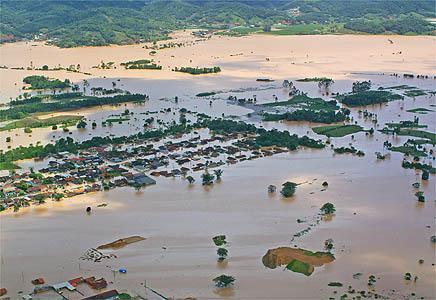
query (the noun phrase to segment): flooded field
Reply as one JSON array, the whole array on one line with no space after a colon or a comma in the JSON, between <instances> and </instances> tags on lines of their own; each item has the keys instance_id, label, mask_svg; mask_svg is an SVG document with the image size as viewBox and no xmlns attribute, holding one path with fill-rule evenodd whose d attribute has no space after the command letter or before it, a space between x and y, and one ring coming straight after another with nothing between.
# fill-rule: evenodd
<instances>
[{"instance_id":1,"label":"flooded field","mask_svg":"<svg viewBox=\"0 0 436 300\"><path fill-rule=\"evenodd\" d=\"M193 186L180 178L155 177L157 184L138 191L128 187L78 196L58 202L49 201L45 204L21 209L16 213L9 211L0 213L1 287L7 287L10 295L32 289L31 280L40 277L56 282L82 275L102 275L116 286L141 293L143 282L169 297L206 299L225 298L252 299L325 299L342 295L349 285L356 289L367 289L368 276L373 275L377 278L373 290L393 299L407 299L413 293L426 299L434 299L436 291L435 244L430 241L435 232L436 193L433 175L420 185L427 202L417 202L412 184L421 181L421 172L401 167L403 153L393 152L385 161L377 160L375 152L387 153L383 141L401 146L409 137L385 135L376 131L371 137L360 132L350 136L330 139L335 146L353 146L365 152L364 158L348 154L335 154L330 147L319 150L306 148L223 167L223 180L207 187L201 185L201 172L192 172L196 182ZM298 78L326 76L336 80L329 93L348 92L354 80L372 80L374 88L407 84L428 91L435 91L435 79L404 79L388 75L393 72L434 75L434 37L390 37L392 44L383 36L259 36L238 38L216 37L184 47L159 50L154 59L165 67L162 71L99 70L90 68L103 60L119 63L127 60L147 58L148 54L141 45L94 48L60 49L36 43L19 43L0 46L1 65L22 66L47 64L51 66L81 63L83 71L93 76L54 70L49 76L71 79L79 83L86 77L91 86L110 88L113 81L119 79L118 87L134 93L148 93L151 99L143 105L126 105L68 112L98 123L96 129L79 130L73 125L69 133L36 127L30 135L19 129L0 132L0 150L7 150L6 137L12 136L11 146L45 143L69 136L81 142L94 136L129 135L143 130L141 113L171 108L171 113L159 113L153 116L167 121L180 118L173 112L183 108L215 117L232 116L268 129L274 128L327 141L326 137L314 133L311 128L322 124L303 122L265 122L249 115L253 108L227 100L232 95L240 98L257 96L258 104L273 102L273 94L281 101L288 100L288 91L280 86L284 79L293 80L297 88L314 97L330 98L313 82L295 82ZM323 252L326 239L333 239L335 260L315 268L310 276L283 270L283 266L272 270L264 266L261 259L270 248L294 247ZM406 111L417 107L435 110L436 98L429 94L363 108L378 115L379 130L387 123L413 119L415 114ZM0 69L1 99L3 103L23 92L20 88L22 77L31 74L48 74L24 70ZM78 260L86 250L130 236L140 236L146 238L122 248L104 251L118 257L96 262ZM183 65L220 66L223 73L198 77L171 72L170 68ZM323 218L301 237L293 236L308 227L326 202L334 203L337 212L330 218ZM219 234L227 235L229 255L225 262L218 262L212 237ZM288 198L266 191L270 184L280 187L286 181L299 183L295 196ZM121 114L125 109L135 112L130 121L108 127L99 125L112 115ZM232 289L217 290L211 280L222 274L233 275L237 281ZM428 126L425 130L434 133L436 128L435 113L418 114L421 123ZM360 108L351 108L351 117L367 130L374 125L359 114ZM25 169L43 167L45 162L29 161L18 163ZM195 97L198 92L216 91L216 95L205 98ZM269 83L255 82L260 76L276 79ZM418 277L416 281L403 280L406 272ZM343 287L328 287L329 282L343 282ZM126 274L112 273L121 267L127 270ZM192 41L185 32L176 37ZM420 161L434 164L431 156ZM94 207L91 213L84 212L87 206Z\"/></svg>"}]
</instances>

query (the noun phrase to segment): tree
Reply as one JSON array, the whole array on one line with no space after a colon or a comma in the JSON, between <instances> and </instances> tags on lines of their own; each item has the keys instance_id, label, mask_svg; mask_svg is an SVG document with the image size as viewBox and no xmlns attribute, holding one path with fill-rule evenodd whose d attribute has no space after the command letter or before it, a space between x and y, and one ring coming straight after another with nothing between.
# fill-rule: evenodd
<instances>
[{"instance_id":1,"label":"tree","mask_svg":"<svg viewBox=\"0 0 436 300\"><path fill-rule=\"evenodd\" d=\"M80 129L84 129L87 125L87 124L84 120L80 120L77 124L77 128Z\"/></svg>"},{"instance_id":2,"label":"tree","mask_svg":"<svg viewBox=\"0 0 436 300\"><path fill-rule=\"evenodd\" d=\"M218 170L214 170L214 174L215 174L217 180L221 180L221 175L222 177L223 171L220 169L216 169Z\"/></svg>"},{"instance_id":3,"label":"tree","mask_svg":"<svg viewBox=\"0 0 436 300\"><path fill-rule=\"evenodd\" d=\"M214 179L215 179L215 176L206 171L201 177L202 177L202 184L205 185L210 185L212 184Z\"/></svg>"},{"instance_id":4,"label":"tree","mask_svg":"<svg viewBox=\"0 0 436 300\"><path fill-rule=\"evenodd\" d=\"M218 248L217 251L217 255L219 256L219 260L224 260L228 255L228 250L224 248Z\"/></svg>"},{"instance_id":5,"label":"tree","mask_svg":"<svg viewBox=\"0 0 436 300\"><path fill-rule=\"evenodd\" d=\"M332 84L333 86L334 81L333 79L327 78L321 78L318 82L318 86L319 88L328 89Z\"/></svg>"},{"instance_id":6,"label":"tree","mask_svg":"<svg viewBox=\"0 0 436 300\"><path fill-rule=\"evenodd\" d=\"M422 174L422 180L428 180L429 178L429 172L426 170L424 170Z\"/></svg>"},{"instance_id":7,"label":"tree","mask_svg":"<svg viewBox=\"0 0 436 300\"><path fill-rule=\"evenodd\" d=\"M283 187L281 191L281 194L285 197L292 197L295 192L297 185L296 183L290 182L286 182L282 185Z\"/></svg>"},{"instance_id":8,"label":"tree","mask_svg":"<svg viewBox=\"0 0 436 300\"><path fill-rule=\"evenodd\" d=\"M191 176L187 176L186 179L188 180L189 184L193 184L195 181L195 179Z\"/></svg>"},{"instance_id":9,"label":"tree","mask_svg":"<svg viewBox=\"0 0 436 300\"><path fill-rule=\"evenodd\" d=\"M331 214L335 212L336 211L335 206L331 203L326 203L320 208L322 209L320 209L323 214Z\"/></svg>"},{"instance_id":10,"label":"tree","mask_svg":"<svg viewBox=\"0 0 436 300\"><path fill-rule=\"evenodd\" d=\"M370 80L368 81L361 81L363 82L357 81L352 84L352 92L355 93L362 92L370 90L372 84Z\"/></svg>"},{"instance_id":11,"label":"tree","mask_svg":"<svg viewBox=\"0 0 436 300\"><path fill-rule=\"evenodd\" d=\"M227 244L226 237L225 235L219 235L212 238L212 239L215 245L219 247L224 245Z\"/></svg>"},{"instance_id":12,"label":"tree","mask_svg":"<svg viewBox=\"0 0 436 300\"><path fill-rule=\"evenodd\" d=\"M231 276L225 275L223 274L213 279L213 281L217 287L222 288L228 287L229 286L234 284L235 278Z\"/></svg>"}]
</instances>

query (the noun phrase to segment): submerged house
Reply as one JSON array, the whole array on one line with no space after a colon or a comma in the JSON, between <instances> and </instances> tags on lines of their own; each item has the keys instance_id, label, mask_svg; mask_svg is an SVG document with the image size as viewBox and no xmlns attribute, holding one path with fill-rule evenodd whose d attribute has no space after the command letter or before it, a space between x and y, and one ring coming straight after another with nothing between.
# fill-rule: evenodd
<instances>
[{"instance_id":1,"label":"submerged house","mask_svg":"<svg viewBox=\"0 0 436 300\"><path fill-rule=\"evenodd\" d=\"M128 180L128 183L132 185L135 185L144 186L156 184L156 181L143 173L135 173L137 174L133 174Z\"/></svg>"}]
</instances>

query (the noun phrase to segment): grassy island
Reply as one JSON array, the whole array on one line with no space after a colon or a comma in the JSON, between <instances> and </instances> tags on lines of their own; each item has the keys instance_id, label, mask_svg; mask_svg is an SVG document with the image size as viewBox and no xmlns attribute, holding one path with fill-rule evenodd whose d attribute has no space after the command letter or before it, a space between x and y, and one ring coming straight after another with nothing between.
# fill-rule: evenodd
<instances>
[{"instance_id":1,"label":"grassy island","mask_svg":"<svg viewBox=\"0 0 436 300\"><path fill-rule=\"evenodd\" d=\"M261 106L268 107L284 107L289 108L289 111L281 113L266 113L262 116L264 121L277 121L281 120L294 121L306 121L320 123L330 123L341 122L347 119L349 112L347 109L340 109L335 100L326 101L321 98L312 98L303 94L293 96L292 98L286 101L273 102L264 104Z\"/></svg>"},{"instance_id":2,"label":"grassy island","mask_svg":"<svg viewBox=\"0 0 436 300\"><path fill-rule=\"evenodd\" d=\"M35 96L26 100L14 102L8 109L0 110L0 121L13 120L25 118L34 113L40 113L64 111L97 106L118 104L128 102L144 102L147 96L140 94L117 95L110 97L106 97L84 96L79 93L69 93L64 96L60 95L54 96L47 95L43 96Z\"/></svg>"},{"instance_id":3,"label":"grassy island","mask_svg":"<svg viewBox=\"0 0 436 300\"><path fill-rule=\"evenodd\" d=\"M34 128L49 127L61 124L65 126L72 126L76 124L80 120L84 117L80 116L70 115L63 115L61 116L51 117L43 119L38 118L34 117L29 117L19 120L11 122L2 127L0 127L0 131L16 129L17 128Z\"/></svg>"},{"instance_id":4,"label":"grassy island","mask_svg":"<svg viewBox=\"0 0 436 300\"><path fill-rule=\"evenodd\" d=\"M328 126L324 126L316 127L312 128L313 131L318 134L324 135L328 137L343 137L347 135L356 133L361 131L364 129L360 126L356 125L330 125Z\"/></svg>"}]
</instances>

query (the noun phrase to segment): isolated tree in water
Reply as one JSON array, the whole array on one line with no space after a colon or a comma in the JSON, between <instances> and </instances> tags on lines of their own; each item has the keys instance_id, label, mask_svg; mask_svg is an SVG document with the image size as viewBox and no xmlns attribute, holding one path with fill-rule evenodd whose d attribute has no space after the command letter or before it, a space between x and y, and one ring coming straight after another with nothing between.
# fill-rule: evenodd
<instances>
[{"instance_id":1,"label":"isolated tree in water","mask_svg":"<svg viewBox=\"0 0 436 300\"><path fill-rule=\"evenodd\" d=\"M329 88L329 87L333 85L334 81L333 79L327 78L323 78L321 79L320 79L318 83L318 87L321 89L325 89L325 90Z\"/></svg>"},{"instance_id":2,"label":"isolated tree in water","mask_svg":"<svg viewBox=\"0 0 436 300\"><path fill-rule=\"evenodd\" d=\"M225 275L223 274L213 279L213 281L217 287L222 288L228 287L229 286L234 284L235 278L231 276Z\"/></svg>"},{"instance_id":3,"label":"isolated tree in water","mask_svg":"<svg viewBox=\"0 0 436 300\"><path fill-rule=\"evenodd\" d=\"M223 172L221 169L216 169L218 170L214 170L214 174L215 174L217 180L221 180L221 179Z\"/></svg>"},{"instance_id":4,"label":"isolated tree in water","mask_svg":"<svg viewBox=\"0 0 436 300\"><path fill-rule=\"evenodd\" d=\"M202 184L205 185L210 185L212 184L214 179L215 179L215 176L206 171L201 177L202 177Z\"/></svg>"},{"instance_id":5,"label":"isolated tree in water","mask_svg":"<svg viewBox=\"0 0 436 300\"><path fill-rule=\"evenodd\" d=\"M219 260L221 261L225 259L228 255L228 250L224 248L218 248L217 251L217 255L219 256Z\"/></svg>"},{"instance_id":6,"label":"isolated tree in water","mask_svg":"<svg viewBox=\"0 0 436 300\"><path fill-rule=\"evenodd\" d=\"M186 179L188 180L189 184L193 184L195 181L195 179L191 176L187 176Z\"/></svg>"},{"instance_id":7,"label":"isolated tree in water","mask_svg":"<svg viewBox=\"0 0 436 300\"><path fill-rule=\"evenodd\" d=\"M320 209L323 214L331 214L335 212L336 211L335 206L331 203L326 203L320 208L322 209Z\"/></svg>"}]
</instances>

